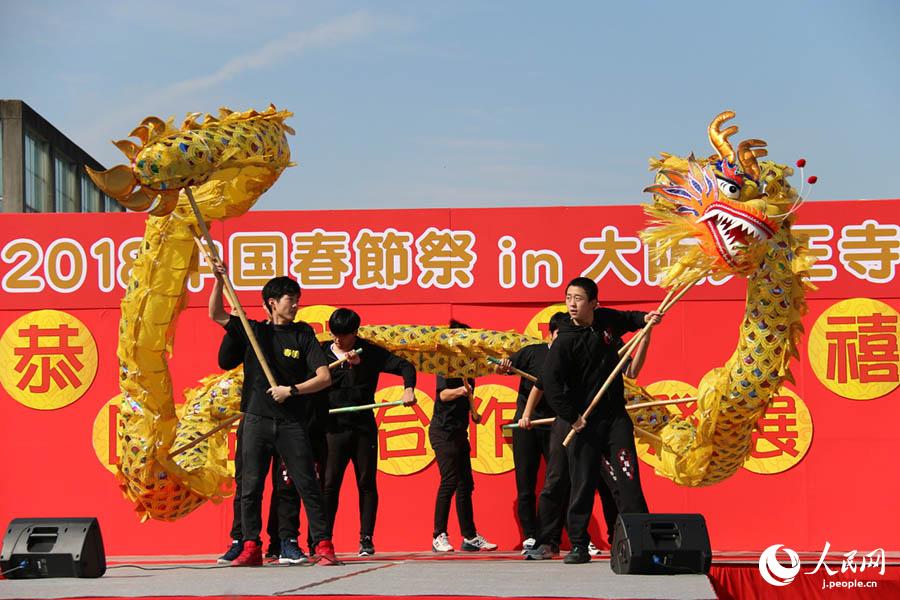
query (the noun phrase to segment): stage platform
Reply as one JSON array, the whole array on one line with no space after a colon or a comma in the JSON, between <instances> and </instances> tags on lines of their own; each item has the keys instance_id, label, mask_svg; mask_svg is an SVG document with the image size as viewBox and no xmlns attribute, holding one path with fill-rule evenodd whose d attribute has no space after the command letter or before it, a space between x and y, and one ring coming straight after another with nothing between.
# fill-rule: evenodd
<instances>
[{"instance_id":1,"label":"stage platform","mask_svg":"<svg viewBox=\"0 0 900 600\"><path fill-rule=\"evenodd\" d=\"M615 575L610 568L608 552L584 565L565 565L559 557L548 561L526 561L516 552L434 554L430 552L410 553L381 553L371 559L339 554L343 566L304 565L290 566L271 563L255 568L235 568L215 565L215 556L109 556L107 574L97 579L57 578L22 580L0 580L0 598L58 599L163 598L170 600L227 600L275 597L318 599L385 600L398 597L428 600L466 600L496 598L567 599L752 599L817 597L828 586L856 583L857 587L838 589L841 599L900 598L900 556L890 553L885 575L870 572L802 575L787 587L773 587L762 580L758 567L758 554L747 552L714 552L710 575ZM810 552L801 554L804 570L812 570L819 559ZM836 572L842 563L839 555L829 556L828 562ZM873 582L869 587L859 587L860 580Z\"/></svg>"},{"instance_id":2,"label":"stage platform","mask_svg":"<svg viewBox=\"0 0 900 600\"><path fill-rule=\"evenodd\" d=\"M448 557L422 553L397 555L387 554L368 559L339 556L345 564L337 566L286 566L275 563L255 568L235 568L211 564L215 557L162 557L149 560L145 557L118 557L110 559L106 575L98 579L65 578L0 581L0 598L34 598L45 599L78 598L311 596L458 597L543 598L646 598L713 599L717 595L706 575L634 576L617 575L611 571L608 559L596 559L585 565L566 565L559 559L538 562L526 561L517 553L485 553L473 556L459 553Z\"/></svg>"}]
</instances>

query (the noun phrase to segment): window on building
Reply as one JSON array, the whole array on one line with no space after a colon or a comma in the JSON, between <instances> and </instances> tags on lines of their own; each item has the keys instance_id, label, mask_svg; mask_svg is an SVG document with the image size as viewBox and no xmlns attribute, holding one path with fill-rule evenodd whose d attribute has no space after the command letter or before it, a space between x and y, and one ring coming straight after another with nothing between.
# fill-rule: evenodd
<instances>
[{"instance_id":1,"label":"window on building","mask_svg":"<svg viewBox=\"0 0 900 600\"><path fill-rule=\"evenodd\" d=\"M104 203L106 212L123 212L125 208L115 200L107 195L103 194Z\"/></svg>"},{"instance_id":2,"label":"window on building","mask_svg":"<svg viewBox=\"0 0 900 600\"><path fill-rule=\"evenodd\" d=\"M50 197L49 183L50 169L50 159L47 143L26 133L25 138L25 189L24 208L25 212L45 212L48 208Z\"/></svg>"},{"instance_id":3,"label":"window on building","mask_svg":"<svg viewBox=\"0 0 900 600\"><path fill-rule=\"evenodd\" d=\"M81 202L82 212L100 212L103 207L101 204L102 200L101 194L99 190L94 184L86 175L81 175Z\"/></svg>"},{"instance_id":4,"label":"window on building","mask_svg":"<svg viewBox=\"0 0 900 600\"><path fill-rule=\"evenodd\" d=\"M54 159L55 179L55 188L54 192L55 208L55 212L76 212L76 183L77 179L75 165L63 158L58 157Z\"/></svg>"}]
</instances>

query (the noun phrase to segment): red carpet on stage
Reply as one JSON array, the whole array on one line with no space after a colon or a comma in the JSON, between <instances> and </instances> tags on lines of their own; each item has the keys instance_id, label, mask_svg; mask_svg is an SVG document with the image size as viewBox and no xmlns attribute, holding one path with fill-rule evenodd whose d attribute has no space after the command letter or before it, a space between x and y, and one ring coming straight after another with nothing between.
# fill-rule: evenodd
<instances>
[{"instance_id":1,"label":"red carpet on stage","mask_svg":"<svg viewBox=\"0 0 900 600\"><path fill-rule=\"evenodd\" d=\"M756 565L724 566L712 565L709 576L718 598L722 600L749 600L775 598L810 598L819 597L831 591L836 592L841 600L881 598L900 598L900 567L886 567L883 577L878 570L861 573L846 572L828 576L823 569L814 574L800 574L789 584L783 587L772 586L763 580Z\"/></svg>"}]
</instances>

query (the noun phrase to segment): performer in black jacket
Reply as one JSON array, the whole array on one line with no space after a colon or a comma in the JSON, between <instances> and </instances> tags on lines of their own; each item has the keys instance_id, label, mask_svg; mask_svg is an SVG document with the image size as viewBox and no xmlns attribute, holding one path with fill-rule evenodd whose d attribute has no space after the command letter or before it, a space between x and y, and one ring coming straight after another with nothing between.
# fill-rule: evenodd
<instances>
[{"instance_id":1,"label":"performer in black jacket","mask_svg":"<svg viewBox=\"0 0 900 600\"><path fill-rule=\"evenodd\" d=\"M324 564L337 564L321 489L315 473L308 429L313 410L308 395L327 387L331 381L327 360L314 336L294 322L300 295L299 284L288 277L277 277L267 282L262 291L263 302L269 317L268 321L248 321L277 385L270 385L255 354L249 345L244 357L245 376L242 397L246 407L242 428L242 479L241 510L243 551L231 562L231 566L254 566L262 563L260 536L262 491L273 451L282 457L290 477L304 502L315 545L315 552ZM216 281L210 296L209 313L212 320L221 325L233 336L246 336L239 318L225 312L222 300L224 265L215 264Z\"/></svg>"},{"instance_id":2,"label":"performer in black jacket","mask_svg":"<svg viewBox=\"0 0 900 600\"><path fill-rule=\"evenodd\" d=\"M599 479L603 477L612 491L620 512L648 512L640 483L638 461L633 436L633 424L625 409L624 386L621 373L617 375L598 406L586 421L581 415L619 362L616 340L625 333L643 328L646 323L659 323L662 315L657 312L621 311L598 307L596 282L580 276L570 282L566 290L566 303L571 321L560 326L557 339L549 351L541 376L546 398L558 416L557 421L569 424L578 433L567 447L571 485L567 525L573 551L564 559L568 565L589 562L587 528Z\"/></svg>"},{"instance_id":3,"label":"performer in black jacket","mask_svg":"<svg viewBox=\"0 0 900 600\"><path fill-rule=\"evenodd\" d=\"M269 539L269 546L265 557L278 559L280 564L300 564L307 559L298 544L300 497L295 487L288 477L281 459L273 449L271 473L272 491L266 528ZM235 477L235 493L233 499L233 518L230 533L232 541L227 551L217 560L217 564L231 564L240 554L243 548L241 510L242 478L242 441L243 420L236 431L236 439L234 465ZM227 331L220 344L218 355L218 367L224 370L230 370L242 364L247 350L247 338ZM246 412L246 396L242 396L240 411ZM312 328L300 321L297 326L308 328L307 332L314 336Z\"/></svg>"},{"instance_id":4,"label":"performer in black jacket","mask_svg":"<svg viewBox=\"0 0 900 600\"><path fill-rule=\"evenodd\" d=\"M402 399L405 405L415 404L416 371L411 363L392 354L383 348L357 337L361 316L348 308L337 308L329 318L329 328L335 341L322 343L322 347L329 363L346 357L350 357L332 370L332 385L328 392L329 405L331 409L373 404L380 374L384 372L402 376L404 388ZM360 541L359 556L371 556L375 552L373 539L378 501L376 478L378 459L378 445L377 428L373 410L328 415L327 422L327 441L328 455L325 472L325 500L332 526L337 512L340 490L346 468L349 462L353 463L359 499L360 529Z\"/></svg>"}]
</instances>

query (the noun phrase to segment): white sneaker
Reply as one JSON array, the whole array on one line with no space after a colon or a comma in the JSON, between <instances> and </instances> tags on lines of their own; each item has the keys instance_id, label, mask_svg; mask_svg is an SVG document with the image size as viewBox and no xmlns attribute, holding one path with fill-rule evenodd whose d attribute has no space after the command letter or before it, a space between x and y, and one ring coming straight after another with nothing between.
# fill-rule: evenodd
<instances>
[{"instance_id":1,"label":"white sneaker","mask_svg":"<svg viewBox=\"0 0 900 600\"><path fill-rule=\"evenodd\" d=\"M601 554L601 550L595 546L592 542L589 542L588 547L588 553L591 557L595 557L600 555Z\"/></svg>"},{"instance_id":2,"label":"white sneaker","mask_svg":"<svg viewBox=\"0 0 900 600\"><path fill-rule=\"evenodd\" d=\"M529 537L522 542L522 549L521 554L524 555L534 548L536 542L535 538Z\"/></svg>"},{"instance_id":3,"label":"white sneaker","mask_svg":"<svg viewBox=\"0 0 900 600\"><path fill-rule=\"evenodd\" d=\"M442 533L433 539L432 548L433 552L452 552L455 550L450 543L448 537L446 533Z\"/></svg>"},{"instance_id":4,"label":"white sneaker","mask_svg":"<svg viewBox=\"0 0 900 600\"><path fill-rule=\"evenodd\" d=\"M472 539L464 538L461 546L461 550L470 552L485 551L492 551L497 549L499 545L491 543L478 533Z\"/></svg>"}]
</instances>

